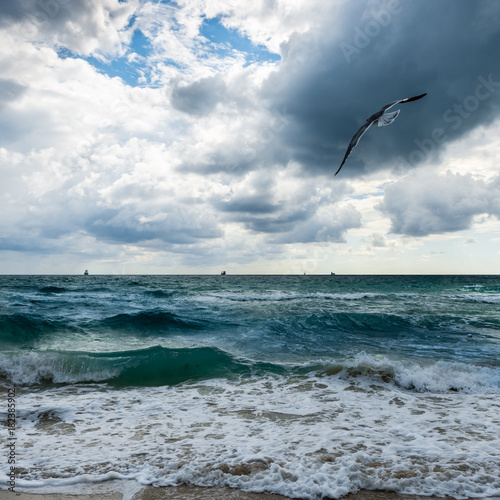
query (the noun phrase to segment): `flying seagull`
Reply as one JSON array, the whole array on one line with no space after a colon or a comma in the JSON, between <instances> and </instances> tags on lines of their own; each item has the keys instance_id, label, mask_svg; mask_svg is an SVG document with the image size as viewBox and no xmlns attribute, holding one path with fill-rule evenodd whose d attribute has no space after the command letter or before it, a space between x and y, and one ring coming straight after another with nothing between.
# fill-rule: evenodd
<instances>
[{"instance_id":1,"label":"flying seagull","mask_svg":"<svg viewBox=\"0 0 500 500\"><path fill-rule=\"evenodd\" d=\"M396 119L400 112L400 110L392 112L385 112L389 109L399 103L405 103L414 101L422 98L428 94L424 93L419 95L404 99L392 102L384 106L377 112L369 117L366 121L356 133L350 142L341 165L335 174L336 175L338 174L354 147L356 146L361 138L366 132L372 124L378 124L379 127L389 125Z\"/></svg>"}]
</instances>

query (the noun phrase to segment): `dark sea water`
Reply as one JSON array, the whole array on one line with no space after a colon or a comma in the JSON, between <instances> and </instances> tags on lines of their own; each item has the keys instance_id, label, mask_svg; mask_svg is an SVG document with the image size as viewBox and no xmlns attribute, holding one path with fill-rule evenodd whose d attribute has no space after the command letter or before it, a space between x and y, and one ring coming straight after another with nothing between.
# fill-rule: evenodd
<instances>
[{"instance_id":1,"label":"dark sea water","mask_svg":"<svg viewBox=\"0 0 500 500\"><path fill-rule=\"evenodd\" d=\"M70 486L79 492L82 484L118 479L156 485L225 485L248 491L265 491L306 498L338 497L360 489L390 490L408 494L488 497L500 495L500 276L232 276L0 276L0 386L16 389L17 490ZM7 487L9 467L6 460L0 463L0 486Z\"/></svg>"}]
</instances>

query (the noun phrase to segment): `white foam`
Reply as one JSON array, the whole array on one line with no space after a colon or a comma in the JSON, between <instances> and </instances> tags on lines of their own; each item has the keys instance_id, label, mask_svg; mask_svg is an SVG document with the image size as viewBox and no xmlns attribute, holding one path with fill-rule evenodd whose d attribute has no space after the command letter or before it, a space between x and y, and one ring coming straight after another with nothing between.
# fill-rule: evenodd
<instances>
[{"instance_id":1,"label":"white foam","mask_svg":"<svg viewBox=\"0 0 500 500\"><path fill-rule=\"evenodd\" d=\"M107 380L118 374L118 369L113 372L110 370L97 369L93 370L85 367L84 371L78 369L77 365L70 362L69 358L64 358L60 353L42 352L34 352L30 351L17 354L6 355L0 352L0 373L8 379L9 383L18 386L31 385L39 383L43 381L50 381L56 383L71 383L85 381L100 381ZM86 364L91 364L92 360L89 358Z\"/></svg>"},{"instance_id":2,"label":"white foam","mask_svg":"<svg viewBox=\"0 0 500 500\"><path fill-rule=\"evenodd\" d=\"M495 304L500 304L500 294L496 293L472 293L470 294L466 294L465 297L467 299L475 302Z\"/></svg>"},{"instance_id":3,"label":"white foam","mask_svg":"<svg viewBox=\"0 0 500 500\"><path fill-rule=\"evenodd\" d=\"M403 388L421 392L446 393L453 391L474 394L500 394L500 370L496 368L462 363L441 361L421 363L390 360L386 357L377 358L363 352L359 354L351 361L346 362L346 368L362 368L368 371L371 370L376 373L385 371L390 372L396 383Z\"/></svg>"},{"instance_id":4,"label":"white foam","mask_svg":"<svg viewBox=\"0 0 500 500\"><path fill-rule=\"evenodd\" d=\"M181 484L231 486L247 491L264 491L305 498L338 497L362 488L391 490L406 494L453 496L458 498L500 495L500 403L497 392L430 392L426 381L426 392L403 390L395 384L360 375L345 376L341 374L288 378L278 376L235 382L216 380L170 387L119 390L111 390L102 385L62 387L41 391L21 392L17 398L18 420L17 436L22 468L28 472L18 482L19 490L63 486L122 478L142 484L165 485ZM411 365L402 367L389 361L362 354L350 362L353 367L387 368L393 370L396 377L412 376L412 385L426 377L427 367L412 375ZM429 367L428 380L442 372L449 376L455 373L451 365ZM6 484L7 465L0 464L0 484Z\"/></svg>"}]
</instances>

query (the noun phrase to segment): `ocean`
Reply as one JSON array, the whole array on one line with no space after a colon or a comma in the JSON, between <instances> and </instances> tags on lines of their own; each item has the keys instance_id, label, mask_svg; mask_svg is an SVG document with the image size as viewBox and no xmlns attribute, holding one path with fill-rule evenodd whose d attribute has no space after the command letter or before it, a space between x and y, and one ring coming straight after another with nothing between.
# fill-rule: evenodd
<instances>
[{"instance_id":1,"label":"ocean","mask_svg":"<svg viewBox=\"0 0 500 500\"><path fill-rule=\"evenodd\" d=\"M408 494L482 498L500 495L500 276L87 276L0 276L0 384L3 389L3 457L0 461L0 488L7 489L13 480L17 491L46 491L61 485L81 493L87 485L116 480L163 487L170 485L226 486L250 492L277 493L295 498L337 498L362 489L385 490ZM9 394L15 405L14 426L6 423ZM7 457L16 461L12 474Z\"/></svg>"}]
</instances>

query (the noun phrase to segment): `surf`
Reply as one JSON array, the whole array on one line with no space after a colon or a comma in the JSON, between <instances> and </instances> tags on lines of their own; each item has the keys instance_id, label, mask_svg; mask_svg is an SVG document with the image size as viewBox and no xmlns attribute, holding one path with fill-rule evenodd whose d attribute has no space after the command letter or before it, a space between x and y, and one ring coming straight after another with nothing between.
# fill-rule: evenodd
<instances>
[{"instance_id":1,"label":"surf","mask_svg":"<svg viewBox=\"0 0 500 500\"><path fill-rule=\"evenodd\" d=\"M105 383L117 388L174 385L189 381L222 378L232 379L267 373L285 373L284 368L272 363L256 362L236 357L220 349L209 347L200 347L171 349L157 345L143 349L110 352L52 351L5 352L0 354L0 377L5 385L25 386L55 384L94 383Z\"/></svg>"}]
</instances>

